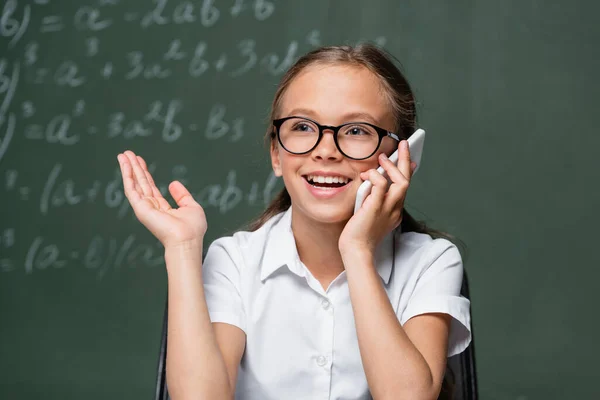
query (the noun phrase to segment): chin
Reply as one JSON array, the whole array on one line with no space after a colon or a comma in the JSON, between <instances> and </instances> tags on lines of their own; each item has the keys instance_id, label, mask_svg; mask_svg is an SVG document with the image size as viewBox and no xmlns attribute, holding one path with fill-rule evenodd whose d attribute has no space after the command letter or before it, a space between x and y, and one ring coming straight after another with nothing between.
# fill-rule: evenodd
<instances>
[{"instance_id":1,"label":"chin","mask_svg":"<svg viewBox=\"0 0 600 400\"><path fill-rule=\"evenodd\" d=\"M309 218L319 223L334 224L345 224L352 216L353 208L342 207L339 204L335 205L331 205L321 204L323 205L314 206L307 210L300 211Z\"/></svg>"}]
</instances>

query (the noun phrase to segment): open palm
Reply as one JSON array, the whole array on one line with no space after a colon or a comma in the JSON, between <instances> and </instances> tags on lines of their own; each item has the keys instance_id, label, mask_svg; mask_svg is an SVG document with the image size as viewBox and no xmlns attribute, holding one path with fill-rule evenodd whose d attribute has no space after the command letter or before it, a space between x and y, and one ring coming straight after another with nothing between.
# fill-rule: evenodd
<instances>
[{"instance_id":1,"label":"open palm","mask_svg":"<svg viewBox=\"0 0 600 400\"><path fill-rule=\"evenodd\" d=\"M203 209L193 198L183 184L177 181L170 182L169 191L179 208L172 208L157 188L144 160L131 151L128 150L117 156L119 162L122 175L125 194L138 220L166 247L189 243L201 243L207 228L206 216Z\"/></svg>"}]
</instances>

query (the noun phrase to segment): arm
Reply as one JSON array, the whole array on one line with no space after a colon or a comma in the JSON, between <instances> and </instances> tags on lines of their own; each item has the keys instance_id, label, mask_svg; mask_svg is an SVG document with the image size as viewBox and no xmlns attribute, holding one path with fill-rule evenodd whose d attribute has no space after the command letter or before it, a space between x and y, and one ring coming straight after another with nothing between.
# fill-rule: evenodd
<instances>
[{"instance_id":1,"label":"arm","mask_svg":"<svg viewBox=\"0 0 600 400\"><path fill-rule=\"evenodd\" d=\"M449 315L436 313L439 309L423 311L415 307L415 316L402 327L390 303L374 264L373 257L378 243L401 223L403 206L410 180L416 164L411 163L407 142L403 139L398 146L399 156L398 167L383 155L379 154L379 162L392 181L388 188L388 181L374 169L361 173L361 178L370 180L373 185L371 193L345 226L339 240L339 248L346 271L357 332L358 342L364 369L371 392L375 399L436 399L439 393L445 368L450 322Z\"/></svg>"},{"instance_id":2,"label":"arm","mask_svg":"<svg viewBox=\"0 0 600 400\"><path fill-rule=\"evenodd\" d=\"M217 399L233 399L236 375L246 337L240 329L232 326L213 328L208 312L202 277L202 244L207 227L204 211L180 182L171 182L169 190L178 207L173 209L157 188L144 160L130 151L117 155L123 178L124 191L137 218L164 245L168 279L168 300L167 381L171 398L175 400L204 398Z\"/></svg>"},{"instance_id":3,"label":"arm","mask_svg":"<svg viewBox=\"0 0 600 400\"><path fill-rule=\"evenodd\" d=\"M211 324L203 287L201 268L201 251L191 248L167 249L165 255L168 274L169 302L168 323L167 382L171 398L175 400L204 398L217 399L233 399L238 366L244 349L245 335L239 328L225 324Z\"/></svg>"},{"instance_id":4,"label":"arm","mask_svg":"<svg viewBox=\"0 0 600 400\"><path fill-rule=\"evenodd\" d=\"M426 314L417 316L411 319L402 327L393 309L371 258L361 254L345 257L345 264L352 305L354 313L360 352L369 386L374 399L436 399L439 394L445 370L448 335L450 316L446 314Z\"/></svg>"}]
</instances>

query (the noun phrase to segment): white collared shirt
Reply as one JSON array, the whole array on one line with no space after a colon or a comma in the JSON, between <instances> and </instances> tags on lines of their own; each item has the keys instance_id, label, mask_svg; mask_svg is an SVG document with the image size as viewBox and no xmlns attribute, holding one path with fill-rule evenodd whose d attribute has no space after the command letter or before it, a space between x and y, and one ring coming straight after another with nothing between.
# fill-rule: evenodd
<instances>
[{"instance_id":1,"label":"white collared shirt","mask_svg":"<svg viewBox=\"0 0 600 400\"><path fill-rule=\"evenodd\" d=\"M238 232L231 236L218 239L209 247L203 266L205 294L211 321L235 325L246 333L246 347L240 364L236 386L236 400L336 399L334 400L371 399L359 351L356 329L345 271L340 274L325 291L300 260L291 228L291 208L270 220L255 232ZM408 232L388 235L378 248L375 263L391 303L402 325L413 316L433 312L450 314L452 318L449 338L448 357L462 352L471 341L469 300L460 295L463 272L461 256L455 245L445 239L433 239L427 234Z\"/></svg>"}]
</instances>

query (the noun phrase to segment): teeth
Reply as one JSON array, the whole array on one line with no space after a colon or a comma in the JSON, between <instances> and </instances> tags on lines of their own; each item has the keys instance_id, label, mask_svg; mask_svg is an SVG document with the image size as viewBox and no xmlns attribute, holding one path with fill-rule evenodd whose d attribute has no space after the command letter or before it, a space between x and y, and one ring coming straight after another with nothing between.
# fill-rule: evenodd
<instances>
[{"instance_id":1,"label":"teeth","mask_svg":"<svg viewBox=\"0 0 600 400\"><path fill-rule=\"evenodd\" d=\"M307 180L314 183L341 183L346 184L349 180L348 178L340 176L333 177L331 176L324 177L324 176L311 175L307 175Z\"/></svg>"}]
</instances>

